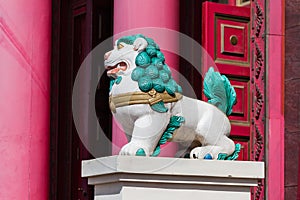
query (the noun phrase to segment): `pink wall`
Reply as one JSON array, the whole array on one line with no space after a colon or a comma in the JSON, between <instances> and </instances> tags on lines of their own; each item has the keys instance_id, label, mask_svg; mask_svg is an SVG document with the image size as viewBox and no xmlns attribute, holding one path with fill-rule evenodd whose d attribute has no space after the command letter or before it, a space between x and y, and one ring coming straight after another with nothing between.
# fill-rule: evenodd
<instances>
[{"instance_id":1,"label":"pink wall","mask_svg":"<svg viewBox=\"0 0 300 200\"><path fill-rule=\"evenodd\" d=\"M30 199L35 200L48 199L48 186L49 150L49 112L50 90L50 56L51 34L51 0L38 1L30 0L0 0L0 100L0 153L1 157L0 166L0 199Z\"/></svg>"},{"instance_id":2,"label":"pink wall","mask_svg":"<svg viewBox=\"0 0 300 200\"><path fill-rule=\"evenodd\" d=\"M170 29L175 30L179 30L179 1L175 0L114 0L114 34L118 34L117 38L123 35L134 34L141 33L137 30L135 31L134 29L146 27L153 27ZM117 146L113 146L113 154L118 154L120 148L125 144L127 140L117 124L113 121L113 143ZM164 52L166 58L166 62L169 66L173 68L178 69L178 58L177 56L166 51L162 51ZM176 151L176 146L173 144L167 144L162 151L161 156L169 156L173 155ZM177 38L168 38L168 42L173 44L178 45ZM155 40L155 33L151 33L149 32L146 36L151 37Z\"/></svg>"}]
</instances>

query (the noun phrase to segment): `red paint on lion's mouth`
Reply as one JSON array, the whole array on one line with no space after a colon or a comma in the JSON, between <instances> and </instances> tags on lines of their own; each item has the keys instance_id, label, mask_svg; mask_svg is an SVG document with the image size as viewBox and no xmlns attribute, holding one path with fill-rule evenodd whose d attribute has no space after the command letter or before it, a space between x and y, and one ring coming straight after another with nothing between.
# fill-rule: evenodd
<instances>
[{"instance_id":1,"label":"red paint on lion's mouth","mask_svg":"<svg viewBox=\"0 0 300 200\"><path fill-rule=\"evenodd\" d=\"M127 64L125 62L121 62L113 66L108 66L104 67L107 69L107 75L110 76L116 76L116 75L120 70L125 71L127 68Z\"/></svg>"}]
</instances>

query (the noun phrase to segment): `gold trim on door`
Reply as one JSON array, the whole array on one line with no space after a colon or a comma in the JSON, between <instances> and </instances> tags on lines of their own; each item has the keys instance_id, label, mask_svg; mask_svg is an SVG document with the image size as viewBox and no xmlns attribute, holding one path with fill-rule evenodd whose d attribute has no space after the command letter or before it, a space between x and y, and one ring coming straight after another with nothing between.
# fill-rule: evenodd
<instances>
[{"instance_id":1,"label":"gold trim on door","mask_svg":"<svg viewBox=\"0 0 300 200\"><path fill-rule=\"evenodd\" d=\"M236 0L236 6L243 6L250 5L250 0Z\"/></svg>"}]
</instances>

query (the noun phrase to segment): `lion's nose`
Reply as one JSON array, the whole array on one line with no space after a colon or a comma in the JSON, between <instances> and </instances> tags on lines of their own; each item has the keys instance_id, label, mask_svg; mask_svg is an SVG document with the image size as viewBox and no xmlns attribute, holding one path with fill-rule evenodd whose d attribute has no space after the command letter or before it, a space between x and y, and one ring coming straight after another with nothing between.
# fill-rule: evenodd
<instances>
[{"instance_id":1,"label":"lion's nose","mask_svg":"<svg viewBox=\"0 0 300 200\"><path fill-rule=\"evenodd\" d=\"M111 54L113 52L111 51L110 51L104 54L104 60L107 60Z\"/></svg>"}]
</instances>

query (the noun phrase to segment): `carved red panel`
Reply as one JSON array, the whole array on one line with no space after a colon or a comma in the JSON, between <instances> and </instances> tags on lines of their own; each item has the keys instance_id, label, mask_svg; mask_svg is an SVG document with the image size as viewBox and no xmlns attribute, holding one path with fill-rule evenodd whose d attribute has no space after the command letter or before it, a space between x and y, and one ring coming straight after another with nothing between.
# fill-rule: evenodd
<instances>
[{"instance_id":1,"label":"carved red panel","mask_svg":"<svg viewBox=\"0 0 300 200\"><path fill-rule=\"evenodd\" d=\"M232 85L235 89L237 96L237 102L235 106L233 107L233 111L230 117L229 117L232 126L231 133L232 136L244 136L250 138L250 83L249 79L244 79L242 78L238 79L236 78L234 79L230 77L229 78Z\"/></svg>"},{"instance_id":2,"label":"carved red panel","mask_svg":"<svg viewBox=\"0 0 300 200\"><path fill-rule=\"evenodd\" d=\"M234 25L233 23L229 24L222 23L220 29L221 27L221 38L223 38L224 42L221 42L221 53L227 54L245 55L249 52L245 49L245 45L247 46L248 45L246 40L249 38L245 37L246 35L247 37L247 26ZM224 22L226 22L225 19Z\"/></svg>"},{"instance_id":3,"label":"carved red panel","mask_svg":"<svg viewBox=\"0 0 300 200\"><path fill-rule=\"evenodd\" d=\"M229 62L234 65L239 65L243 64L248 65L249 63L249 27L249 19L237 19L233 17L224 16L220 15L216 15L216 26L217 24L216 33L217 38L216 49L216 53L215 58L216 62L225 64Z\"/></svg>"}]
</instances>

